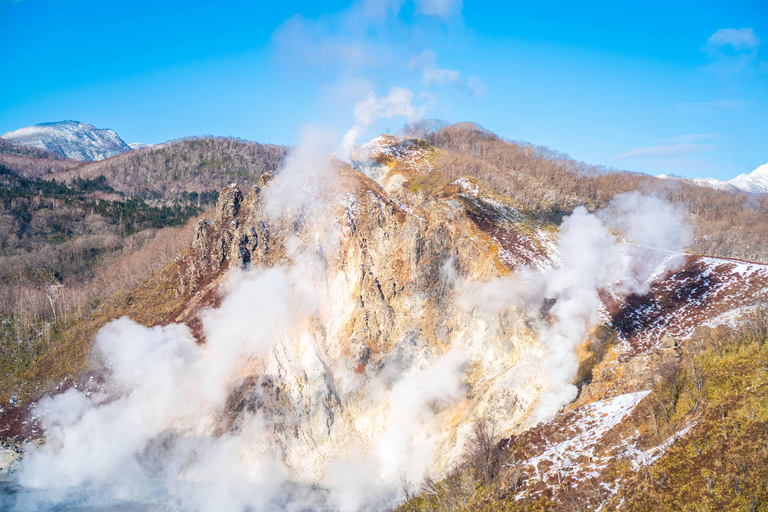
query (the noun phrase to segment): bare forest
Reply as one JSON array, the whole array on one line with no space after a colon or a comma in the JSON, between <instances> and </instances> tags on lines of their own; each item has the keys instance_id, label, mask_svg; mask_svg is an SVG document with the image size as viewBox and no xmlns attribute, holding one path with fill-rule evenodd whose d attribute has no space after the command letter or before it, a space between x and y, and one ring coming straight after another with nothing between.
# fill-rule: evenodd
<instances>
[{"instance_id":1,"label":"bare forest","mask_svg":"<svg viewBox=\"0 0 768 512\"><path fill-rule=\"evenodd\" d=\"M196 191L219 190L233 181L246 186L256 182L263 172L277 170L287 148L280 146L255 143L231 138L212 137L208 138L188 138L127 152L114 157L75 168L55 177L67 181L77 177L88 178L104 176L116 190L129 193L144 190L165 194Z\"/></svg>"},{"instance_id":2,"label":"bare forest","mask_svg":"<svg viewBox=\"0 0 768 512\"><path fill-rule=\"evenodd\" d=\"M439 157L440 174L435 176L433 186L440 186L462 176L471 176L500 193L513 199L523 208L535 214L557 222L580 204L592 210L606 205L614 195L634 190L653 195L679 205L687 212L695 234L691 252L768 263L768 224L763 221L768 214L768 196L738 193L697 186L682 180L663 180L652 176L585 164L553 150L523 142L508 141L474 124L464 123L448 126L432 123L425 128L413 127L409 129L444 151Z\"/></svg>"},{"instance_id":3,"label":"bare forest","mask_svg":"<svg viewBox=\"0 0 768 512\"><path fill-rule=\"evenodd\" d=\"M226 138L189 138L129 152L98 162L77 162L60 158L50 153L5 142L0 143L0 310L6 322L21 323L20 333L41 321L55 321L78 312L89 303L134 285L173 258L191 239L196 218L215 204L220 189L232 181L250 187L265 171L277 171L286 148Z\"/></svg>"},{"instance_id":4,"label":"bare forest","mask_svg":"<svg viewBox=\"0 0 768 512\"><path fill-rule=\"evenodd\" d=\"M76 324L103 300L123 290L130 290L172 260L192 239L196 220L216 204L219 190L233 181L246 188L254 185L265 172L278 172L288 148L225 138L190 138L132 151L102 161L83 163L58 158L45 152L2 143L0 147L0 332L3 368L25 368L44 348L51 333ZM420 190L436 192L461 176L471 176L543 221L558 223L579 204L593 210L606 205L617 193L637 190L664 198L685 208L695 233L691 252L768 262L768 228L762 220L768 212L768 197L698 187L681 180L662 180L651 176L588 165L546 148L502 138L472 123L451 125L435 120L407 126L402 133L436 147L434 171L421 179Z\"/></svg>"}]
</instances>

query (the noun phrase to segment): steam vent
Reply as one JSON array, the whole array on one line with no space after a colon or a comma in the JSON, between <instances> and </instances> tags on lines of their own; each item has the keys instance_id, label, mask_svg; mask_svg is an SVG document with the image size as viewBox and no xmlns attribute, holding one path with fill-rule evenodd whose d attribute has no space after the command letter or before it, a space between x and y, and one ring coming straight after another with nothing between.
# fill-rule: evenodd
<instances>
[{"instance_id":1,"label":"steam vent","mask_svg":"<svg viewBox=\"0 0 768 512\"><path fill-rule=\"evenodd\" d=\"M2 153L6 195L29 210L31 230L45 225L49 231L27 259L3 259L7 269L62 268L43 277L4 283L2 407L0 411L0 509L12 511L63 510L253 511L272 510L680 510L687 497L710 510L763 510L766 475L766 292L768 264L768 246L757 231L744 230L737 241L724 217L745 218L765 197L737 202L745 194L636 174L599 172L536 147L506 141L475 124L419 124L421 132L379 136L336 156L304 144L294 149L219 138L189 139L127 151L107 159L82 164L31 149L25 155ZM72 234L50 244L64 208ZM233 177L232 166L247 170Z\"/></svg>"}]
</instances>

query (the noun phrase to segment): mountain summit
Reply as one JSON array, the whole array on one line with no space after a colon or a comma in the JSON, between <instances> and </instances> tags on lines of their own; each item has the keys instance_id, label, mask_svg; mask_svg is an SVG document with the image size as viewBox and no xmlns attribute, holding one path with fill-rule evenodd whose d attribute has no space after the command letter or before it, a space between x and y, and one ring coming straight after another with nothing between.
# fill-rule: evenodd
<instances>
[{"instance_id":1,"label":"mountain summit","mask_svg":"<svg viewBox=\"0 0 768 512\"><path fill-rule=\"evenodd\" d=\"M724 181L713 178L674 178L677 179L683 179L690 182L694 185L733 192L738 191L742 191L755 194L768 194L768 163L760 166L750 173L745 173L727 181ZM662 179L669 179L674 177L662 174L655 176Z\"/></svg>"},{"instance_id":2,"label":"mountain summit","mask_svg":"<svg viewBox=\"0 0 768 512\"><path fill-rule=\"evenodd\" d=\"M768 198L701 188L683 179L673 186L650 176L591 168L543 148L507 141L475 124L461 124L415 131L423 138L383 135L352 149L349 163L330 157L323 148L286 148L228 139L186 139L29 179L43 165L7 152L18 174L4 173L0 188L7 200L5 246L16 252L0 258L0 439L0 510L71 510L124 500L162 510L218 511L221 496L232 510L381 510L410 499L400 510L574 510L574 504L621 511L686 510L687 503L711 502L711 510L740 510L768 481L766 362L768 358L768 244L759 222ZM216 206L184 227L171 228L198 213L215 193Z\"/></svg>"},{"instance_id":3,"label":"mountain summit","mask_svg":"<svg viewBox=\"0 0 768 512\"><path fill-rule=\"evenodd\" d=\"M88 123L71 121L43 123L19 129L4 134L1 138L8 140L21 145L35 147L47 150L66 158L84 161L96 161L120 154L131 149L112 129L100 129Z\"/></svg>"},{"instance_id":4,"label":"mountain summit","mask_svg":"<svg viewBox=\"0 0 768 512\"><path fill-rule=\"evenodd\" d=\"M768 193L768 163L760 166L750 173L748 174L742 174L728 181L728 183L742 190L753 193Z\"/></svg>"}]
</instances>

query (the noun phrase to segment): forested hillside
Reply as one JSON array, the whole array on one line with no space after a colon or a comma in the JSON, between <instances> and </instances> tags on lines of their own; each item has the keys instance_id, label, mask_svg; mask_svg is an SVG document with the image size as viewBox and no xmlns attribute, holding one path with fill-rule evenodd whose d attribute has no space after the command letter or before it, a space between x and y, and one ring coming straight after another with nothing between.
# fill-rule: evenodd
<instances>
[{"instance_id":1,"label":"forested hillside","mask_svg":"<svg viewBox=\"0 0 768 512\"><path fill-rule=\"evenodd\" d=\"M682 206L688 213L694 227L694 242L690 249L696 253L768 262L768 223L764 222L768 215L768 196L726 191L698 186L681 180L669 181L642 174L589 165L552 150L527 143L508 141L474 124L463 123L445 127L432 124L422 129L411 126L411 130L442 151L436 154L436 166L441 172L432 174L424 184L431 189L437 189L462 176L472 176L518 203L523 208L537 215L556 221L568 214L578 205L584 205L591 210L605 206L614 195L633 190L648 193Z\"/></svg>"},{"instance_id":2,"label":"forested hillside","mask_svg":"<svg viewBox=\"0 0 768 512\"><path fill-rule=\"evenodd\" d=\"M250 187L265 172L277 171L286 148L221 138L205 139L188 139L128 152L99 162L85 163L62 159L43 150L28 148L0 140L0 314L3 324L4 368L22 365L51 332L77 320L88 305L118 291L134 285L174 257L190 241L190 228L183 228L216 203L220 189L231 181ZM16 348L7 353L9 343Z\"/></svg>"},{"instance_id":3,"label":"forested hillside","mask_svg":"<svg viewBox=\"0 0 768 512\"><path fill-rule=\"evenodd\" d=\"M262 144L236 139L215 137L217 138L189 138L131 151L105 160L88 164L57 175L56 179L67 181L75 177L92 178L104 175L115 190L135 194L141 191L149 191L153 194L160 194L164 199L185 191L198 193L211 190L219 190L233 181L245 186L253 185L264 172L277 170L287 148L274 145Z\"/></svg>"},{"instance_id":4,"label":"forested hillside","mask_svg":"<svg viewBox=\"0 0 768 512\"><path fill-rule=\"evenodd\" d=\"M5 169L10 170L17 174L30 178L35 178L47 174L65 171L83 164L81 162L72 160L64 159L53 153L38 148L25 146L0 138L0 163Z\"/></svg>"}]
</instances>

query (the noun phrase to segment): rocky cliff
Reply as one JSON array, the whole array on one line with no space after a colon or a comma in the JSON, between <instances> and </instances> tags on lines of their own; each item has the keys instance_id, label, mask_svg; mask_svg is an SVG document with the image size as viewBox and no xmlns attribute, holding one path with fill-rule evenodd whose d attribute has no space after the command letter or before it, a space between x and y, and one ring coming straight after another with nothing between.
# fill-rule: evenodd
<instances>
[{"instance_id":1,"label":"rocky cliff","mask_svg":"<svg viewBox=\"0 0 768 512\"><path fill-rule=\"evenodd\" d=\"M219 439L245 437L258 417L259 433L295 481L319 483L331 489L334 507L344 500L334 493L339 466L358 468L367 481L351 494L367 496L356 505L389 503L401 490L401 479L417 483L427 472L434 478L446 475L469 449L478 423L494 424L497 433L519 435L508 446L535 445L528 466L546 486L561 478L551 464L579 458L630 414L654 384L654 369L672 361L706 328L726 324L760 301L768 274L766 266L631 246L622 249L622 259L654 261L653 270L644 269L639 285L601 288L594 323L583 323L576 352L578 395L553 422L537 426L539 401L552 385L550 346L545 335L564 313L546 295L533 311L515 304L526 291L520 277L541 275L564 264L559 228L471 178L463 177L439 187L426 187L440 151L419 140L381 137L355 150L351 165L335 160L286 193L282 174L265 173L249 191L232 184L221 193L214 218L200 220L192 244L166 269L180 306L157 323L187 325L198 346L213 350L228 339L259 337L258 349L231 350L225 369L210 386L223 389L223 398L190 423L186 409L169 424L158 423L147 435L153 447L169 429L194 438L202 432ZM260 282L270 269L280 273L297 301L286 301L284 312L279 298L243 294L243 284ZM188 386L203 396L210 391L208 367ZM213 351L201 364L214 367L219 360ZM535 498L542 492L531 480L527 496ZM517 475L506 475L507 485L518 488ZM547 434L568 425L567 433ZM246 461L261 457L248 450ZM202 416L213 418L201 428ZM289 319L273 324L273 316Z\"/></svg>"},{"instance_id":2,"label":"rocky cliff","mask_svg":"<svg viewBox=\"0 0 768 512\"><path fill-rule=\"evenodd\" d=\"M270 174L249 192L230 186L222 194L215 219L200 222L192 248L179 265L180 289L194 297L174 320L196 325L200 308L220 303L215 297L226 270L292 265L304 257L314 261L305 278L324 292L324 305L292 339L281 339L267 357L250 367L230 398L225 428L237 428L245 416L261 409L280 419L273 428L291 466L322 476L323 461L337 455L355 438L368 448L386 430L388 405L375 403L368 388L372 382L390 389L413 370L429 368L454 349L463 353L457 370L463 390L446 403L434 405L436 457L433 469L446 470L464 450L473 425L480 419L493 420L500 432L520 432L534 423L530 416L545 385L540 375L544 348L526 316L511 310L487 309L465 299L473 292L468 283L486 283L525 269L548 269L558 264L557 227L516 208L513 202L464 177L433 193L415 190L414 183L429 174L434 149L419 141L381 137L359 148L353 156L356 169L339 162L332 167L334 190L323 192L329 215L309 215L301 211L276 216L263 205L272 183ZM671 356L673 348L692 336L695 327L726 323L760 299L768 269L762 265L682 255L676 265L665 267L670 257L663 255L645 293L603 294L602 326L594 331L580 350L582 395L576 405L625 393L644 391L651 383L653 366ZM320 362L313 378L305 366L308 349Z\"/></svg>"}]
</instances>

